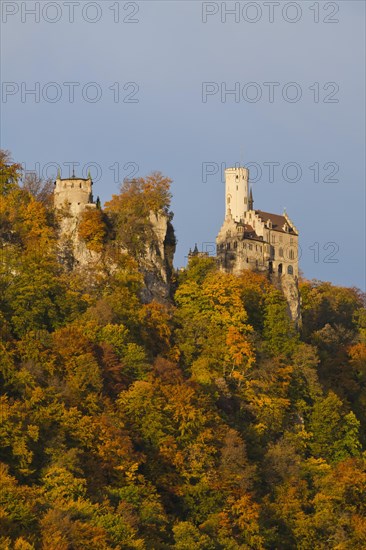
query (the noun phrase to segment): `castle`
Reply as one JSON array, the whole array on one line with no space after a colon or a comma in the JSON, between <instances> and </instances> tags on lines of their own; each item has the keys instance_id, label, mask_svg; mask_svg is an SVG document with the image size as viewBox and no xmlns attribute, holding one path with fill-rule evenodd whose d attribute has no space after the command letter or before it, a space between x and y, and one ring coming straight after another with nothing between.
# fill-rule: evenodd
<instances>
[{"instance_id":1,"label":"castle","mask_svg":"<svg viewBox=\"0 0 366 550\"><path fill-rule=\"evenodd\" d=\"M225 194L226 212L225 219L216 239L217 251L217 258L220 266L225 270L236 273L246 269L266 272L270 275L276 275L278 280L291 278L296 282L298 277L298 230L285 212L281 215L265 212L261 210L254 210L254 204L252 190L249 191L249 170L240 166L239 168L229 168L225 170Z\"/></svg>"},{"instance_id":2,"label":"castle","mask_svg":"<svg viewBox=\"0 0 366 550\"><path fill-rule=\"evenodd\" d=\"M285 212L281 215L255 210L252 191L249 187L249 172L247 168L240 167L225 169L225 196L226 212L224 221L216 240L216 257L219 266L222 270L237 274L246 269L266 273L273 283L282 290L288 302L290 315L296 323L300 320L298 281L298 230ZM83 210L96 208L92 192L92 180L89 174L87 179L75 177L74 172L71 178L62 179L59 173L55 182L54 197L54 207L61 212L68 212L72 217L62 216L61 228L63 236L73 240L74 254L79 263L86 263L91 260L86 254L85 246L79 241L77 233L78 219ZM152 265L161 264L160 259L167 256L164 246L166 237L172 230L163 215L151 220L159 243L159 258L150 258ZM197 247L189 253L189 257L199 254ZM160 277L167 283L169 277L163 272Z\"/></svg>"},{"instance_id":3,"label":"castle","mask_svg":"<svg viewBox=\"0 0 366 550\"><path fill-rule=\"evenodd\" d=\"M62 179L59 172L57 178L54 184L54 205L56 209L68 208L72 214L76 216L87 208L92 209L97 207L93 200L92 188L93 182L89 173L87 179L75 177L74 172L71 178Z\"/></svg>"},{"instance_id":4,"label":"castle","mask_svg":"<svg viewBox=\"0 0 366 550\"><path fill-rule=\"evenodd\" d=\"M293 321L297 324L301 321L300 304L300 297L298 287L298 242L299 232L287 214L280 215L259 210L254 210L254 204L252 191L249 187L249 172L247 168L239 167L225 169L225 198L226 212L224 221L216 239L216 258L218 266L221 270L236 274L241 273L244 269L265 273L273 284L283 291L287 301L289 313ZM189 251L188 258L199 256L207 256L207 253L200 253L196 244L194 251Z\"/></svg>"}]
</instances>

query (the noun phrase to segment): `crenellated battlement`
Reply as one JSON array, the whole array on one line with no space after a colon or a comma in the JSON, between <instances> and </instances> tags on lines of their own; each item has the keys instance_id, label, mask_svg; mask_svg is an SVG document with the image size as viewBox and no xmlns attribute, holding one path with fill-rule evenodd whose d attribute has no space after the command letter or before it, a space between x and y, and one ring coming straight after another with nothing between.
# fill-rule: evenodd
<instances>
[{"instance_id":1,"label":"crenellated battlement","mask_svg":"<svg viewBox=\"0 0 366 550\"><path fill-rule=\"evenodd\" d=\"M78 214L87 208L92 208L96 206L93 200L92 187L93 183L90 177L86 179L74 177L65 179L58 177L55 182L54 197L54 205L56 209L69 208L72 214Z\"/></svg>"}]
</instances>

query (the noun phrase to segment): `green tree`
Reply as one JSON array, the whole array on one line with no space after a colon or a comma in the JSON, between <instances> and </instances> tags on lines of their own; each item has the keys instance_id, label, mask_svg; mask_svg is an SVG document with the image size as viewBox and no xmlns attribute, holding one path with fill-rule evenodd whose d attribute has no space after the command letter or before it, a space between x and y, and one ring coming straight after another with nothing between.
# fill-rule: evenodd
<instances>
[{"instance_id":1,"label":"green tree","mask_svg":"<svg viewBox=\"0 0 366 550\"><path fill-rule=\"evenodd\" d=\"M312 439L310 445L313 454L317 457L321 457L331 462L336 461L343 460L349 457L359 456L361 448L359 440L359 422L352 412L347 414L344 413L342 401L331 391L327 396L315 402L311 415L309 429L312 434Z\"/></svg>"}]
</instances>

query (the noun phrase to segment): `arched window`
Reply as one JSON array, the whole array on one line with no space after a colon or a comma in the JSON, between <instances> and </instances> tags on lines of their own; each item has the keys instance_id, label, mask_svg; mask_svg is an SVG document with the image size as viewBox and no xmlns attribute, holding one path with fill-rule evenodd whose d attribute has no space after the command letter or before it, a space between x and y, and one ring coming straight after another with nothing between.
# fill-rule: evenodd
<instances>
[{"instance_id":1,"label":"arched window","mask_svg":"<svg viewBox=\"0 0 366 550\"><path fill-rule=\"evenodd\" d=\"M294 253L293 249L290 249L289 252L289 259L292 260L293 260L295 256L294 257Z\"/></svg>"},{"instance_id":2,"label":"arched window","mask_svg":"<svg viewBox=\"0 0 366 550\"><path fill-rule=\"evenodd\" d=\"M282 274L283 268L283 266L281 262L278 267L278 273L281 274Z\"/></svg>"},{"instance_id":3,"label":"arched window","mask_svg":"<svg viewBox=\"0 0 366 550\"><path fill-rule=\"evenodd\" d=\"M228 194L227 200L227 204L230 204L231 200L231 196L229 195Z\"/></svg>"},{"instance_id":4,"label":"arched window","mask_svg":"<svg viewBox=\"0 0 366 550\"><path fill-rule=\"evenodd\" d=\"M287 271L289 275L293 275L293 266L291 265L289 265L287 269Z\"/></svg>"},{"instance_id":5,"label":"arched window","mask_svg":"<svg viewBox=\"0 0 366 550\"><path fill-rule=\"evenodd\" d=\"M283 248L281 248L283 247L279 248L279 257L283 257Z\"/></svg>"}]
</instances>

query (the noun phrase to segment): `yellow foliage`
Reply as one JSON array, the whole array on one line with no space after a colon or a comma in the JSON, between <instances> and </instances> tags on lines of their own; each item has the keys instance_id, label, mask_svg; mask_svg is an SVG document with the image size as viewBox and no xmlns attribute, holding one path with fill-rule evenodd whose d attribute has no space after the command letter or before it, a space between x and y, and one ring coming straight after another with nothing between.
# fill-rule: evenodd
<instances>
[{"instance_id":1,"label":"yellow foliage","mask_svg":"<svg viewBox=\"0 0 366 550\"><path fill-rule=\"evenodd\" d=\"M86 210L82 213L78 229L79 237L84 240L89 249L96 252L101 252L107 236L107 228L103 218L103 212L99 209L95 209L91 210Z\"/></svg>"}]
</instances>

